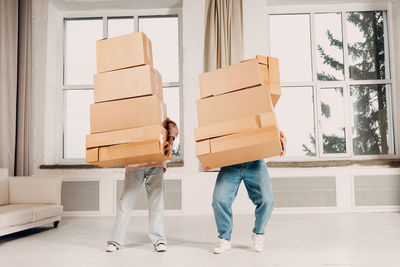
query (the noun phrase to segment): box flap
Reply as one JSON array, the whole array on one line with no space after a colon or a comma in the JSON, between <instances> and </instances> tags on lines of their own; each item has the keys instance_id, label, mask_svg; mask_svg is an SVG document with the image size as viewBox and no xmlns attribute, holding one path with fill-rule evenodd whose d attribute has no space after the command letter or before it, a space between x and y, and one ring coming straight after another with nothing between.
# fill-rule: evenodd
<instances>
[{"instance_id":1,"label":"box flap","mask_svg":"<svg viewBox=\"0 0 400 267\"><path fill-rule=\"evenodd\" d=\"M259 114L261 126L261 128L274 127L278 126L277 125L277 122L275 112L265 112L267 113L263 113Z\"/></svg>"},{"instance_id":2,"label":"box flap","mask_svg":"<svg viewBox=\"0 0 400 267\"><path fill-rule=\"evenodd\" d=\"M194 144L196 144L196 155L199 156L211 153L210 146L210 141L209 139L205 139L207 140L198 141Z\"/></svg>"},{"instance_id":3,"label":"box flap","mask_svg":"<svg viewBox=\"0 0 400 267\"><path fill-rule=\"evenodd\" d=\"M93 163L98 161L99 159L99 149L97 148L89 148L91 149L86 149L86 162L89 163Z\"/></svg>"}]
</instances>

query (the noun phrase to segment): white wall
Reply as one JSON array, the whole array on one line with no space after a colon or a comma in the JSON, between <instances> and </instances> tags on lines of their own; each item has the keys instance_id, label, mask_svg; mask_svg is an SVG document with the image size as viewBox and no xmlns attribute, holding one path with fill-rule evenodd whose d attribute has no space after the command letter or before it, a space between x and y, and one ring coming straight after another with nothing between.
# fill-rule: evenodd
<instances>
[{"instance_id":1,"label":"white wall","mask_svg":"<svg viewBox=\"0 0 400 267\"><path fill-rule=\"evenodd\" d=\"M31 167L34 174L62 175L64 180L100 180L101 199L100 212L93 215L112 215L115 195L114 191L116 180L123 179L124 169L55 169L47 170L38 168L42 164L57 164L56 150L61 144L61 139L57 137L58 126L62 121L62 114L55 112L60 104L61 92L56 82L59 63L57 59L61 43L57 42L57 37L60 33L57 29L57 19L60 13L61 0L54 1L44 0L35 0L33 6L33 94L34 98ZM183 77L183 115L184 161L184 167L178 168L170 168L166 175L166 179L182 179L183 193L183 214L212 214L211 201L212 193L217 173L213 172L209 173L199 171L199 163L195 155L193 130L197 125L197 118L195 101L199 98L198 75L203 69L204 27L204 8L205 0L183 0L182 5ZM400 169L388 168L379 166L364 168L356 166L342 168L314 168L290 169L286 168L270 169L270 173L272 177L333 175L337 177L337 187L338 207L334 209L277 209L277 212L304 212L323 211L346 212L355 210L353 206L352 179L356 173L393 174L400 174ZM267 54L268 46L266 16L266 0L245 0L243 4L244 26L244 58L250 58L257 54ZM253 214L253 207L242 185L237 199L234 204L234 213ZM400 25L400 12L399 3L393 6L395 24ZM399 49L400 35L396 32L394 42L397 53ZM395 65L397 76L400 77L398 58ZM400 103L400 94L396 94L397 103ZM395 140L400 140L398 133ZM92 213L82 213L87 216Z\"/></svg>"}]
</instances>

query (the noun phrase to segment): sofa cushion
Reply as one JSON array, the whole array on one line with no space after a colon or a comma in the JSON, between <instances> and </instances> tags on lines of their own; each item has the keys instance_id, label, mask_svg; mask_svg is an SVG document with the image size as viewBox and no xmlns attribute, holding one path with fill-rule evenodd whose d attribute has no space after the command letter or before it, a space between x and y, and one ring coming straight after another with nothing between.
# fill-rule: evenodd
<instances>
[{"instance_id":1,"label":"sofa cushion","mask_svg":"<svg viewBox=\"0 0 400 267\"><path fill-rule=\"evenodd\" d=\"M31 176L27 177L9 177L9 204L60 204L61 200L61 177L53 176Z\"/></svg>"},{"instance_id":2,"label":"sofa cushion","mask_svg":"<svg viewBox=\"0 0 400 267\"><path fill-rule=\"evenodd\" d=\"M48 205L32 206L33 214L33 220L34 222L48 218L58 216L62 214L63 208L61 205L52 205L50 204Z\"/></svg>"},{"instance_id":3,"label":"sofa cushion","mask_svg":"<svg viewBox=\"0 0 400 267\"><path fill-rule=\"evenodd\" d=\"M28 223L32 223L33 219L33 210L25 205L2 205L4 206L0 206L0 229L5 228L10 226L27 224Z\"/></svg>"},{"instance_id":4,"label":"sofa cushion","mask_svg":"<svg viewBox=\"0 0 400 267\"><path fill-rule=\"evenodd\" d=\"M8 200L9 196L8 191L9 191L8 174L7 169L3 168L0 168L0 206L8 204L9 198Z\"/></svg>"}]
</instances>

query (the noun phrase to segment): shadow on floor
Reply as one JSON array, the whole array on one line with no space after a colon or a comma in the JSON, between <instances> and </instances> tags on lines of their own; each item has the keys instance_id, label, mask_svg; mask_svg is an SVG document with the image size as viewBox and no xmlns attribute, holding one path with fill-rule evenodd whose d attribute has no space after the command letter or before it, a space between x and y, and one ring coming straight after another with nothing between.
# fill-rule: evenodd
<instances>
[{"instance_id":1,"label":"shadow on floor","mask_svg":"<svg viewBox=\"0 0 400 267\"><path fill-rule=\"evenodd\" d=\"M28 229L21 231L9 234L8 235L0 236L0 246L5 243L8 242L22 238L32 236L54 229L54 227L36 227L34 228Z\"/></svg>"}]
</instances>

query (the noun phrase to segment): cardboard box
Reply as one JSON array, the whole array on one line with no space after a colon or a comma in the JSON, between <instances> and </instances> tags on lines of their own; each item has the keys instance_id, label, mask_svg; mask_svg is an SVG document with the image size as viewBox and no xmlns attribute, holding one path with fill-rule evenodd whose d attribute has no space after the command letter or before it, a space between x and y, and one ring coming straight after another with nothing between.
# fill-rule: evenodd
<instances>
[{"instance_id":1,"label":"cardboard box","mask_svg":"<svg viewBox=\"0 0 400 267\"><path fill-rule=\"evenodd\" d=\"M201 128L195 128L194 135L196 141L217 137L228 135L241 132L247 130L273 126L277 125L276 117L274 112L267 112L269 113L258 114L253 116L245 117L240 119L232 120L208 126Z\"/></svg>"},{"instance_id":2,"label":"cardboard box","mask_svg":"<svg viewBox=\"0 0 400 267\"><path fill-rule=\"evenodd\" d=\"M246 88L252 87L264 84L268 87L272 96L273 105L275 106L281 93L280 87L279 66L279 62L276 58L261 56L257 56L256 58L244 61L227 67L204 73L199 75L200 88L201 98L206 98L211 96L215 96Z\"/></svg>"},{"instance_id":3,"label":"cardboard box","mask_svg":"<svg viewBox=\"0 0 400 267\"><path fill-rule=\"evenodd\" d=\"M90 105L90 118L91 132L92 134L96 133L113 131L125 129L141 127L158 124L158 125L162 125L166 118L166 107L165 105L158 96L146 96L144 97L132 98L108 102L99 103Z\"/></svg>"},{"instance_id":4,"label":"cardboard box","mask_svg":"<svg viewBox=\"0 0 400 267\"><path fill-rule=\"evenodd\" d=\"M94 76L94 99L95 103L129 98L142 96L157 95L163 100L163 92L161 76L158 71L147 65L144 66L142 66L96 74Z\"/></svg>"},{"instance_id":5,"label":"cardboard box","mask_svg":"<svg viewBox=\"0 0 400 267\"><path fill-rule=\"evenodd\" d=\"M134 33L96 41L97 73L110 71L144 65L153 65L151 42L142 31Z\"/></svg>"},{"instance_id":6,"label":"cardboard box","mask_svg":"<svg viewBox=\"0 0 400 267\"><path fill-rule=\"evenodd\" d=\"M86 148L89 148L105 146L128 143L138 143L159 139L164 136L167 136L167 130L163 126L159 125L152 125L150 126L127 129L108 132L92 134L86 136Z\"/></svg>"},{"instance_id":7,"label":"cardboard box","mask_svg":"<svg viewBox=\"0 0 400 267\"><path fill-rule=\"evenodd\" d=\"M273 112L273 107L271 97L267 88L265 85L249 88L245 90L241 90L217 96L198 100L197 104L198 124L200 128L206 127L215 124L259 114L266 112Z\"/></svg>"},{"instance_id":8,"label":"cardboard box","mask_svg":"<svg viewBox=\"0 0 400 267\"><path fill-rule=\"evenodd\" d=\"M254 129L235 134L196 142L196 155L205 167L215 168L253 161L256 160L277 156L281 154L282 150L279 133L277 127L268 127L266 128Z\"/></svg>"},{"instance_id":9,"label":"cardboard box","mask_svg":"<svg viewBox=\"0 0 400 267\"><path fill-rule=\"evenodd\" d=\"M164 143L166 139L166 134L160 139L156 139L144 142L138 143L131 143L108 146L102 147L88 148L86 153L87 157L86 162L103 167L112 167L125 166L131 164L146 163L150 162L159 161L171 160L173 156L164 156Z\"/></svg>"},{"instance_id":10,"label":"cardboard box","mask_svg":"<svg viewBox=\"0 0 400 267\"><path fill-rule=\"evenodd\" d=\"M275 107L281 95L280 78L279 64L279 60L276 58L257 55L256 58L259 64L260 69L262 73L264 80L264 85L265 83L268 87L271 94L272 102L274 107Z\"/></svg>"}]
</instances>

